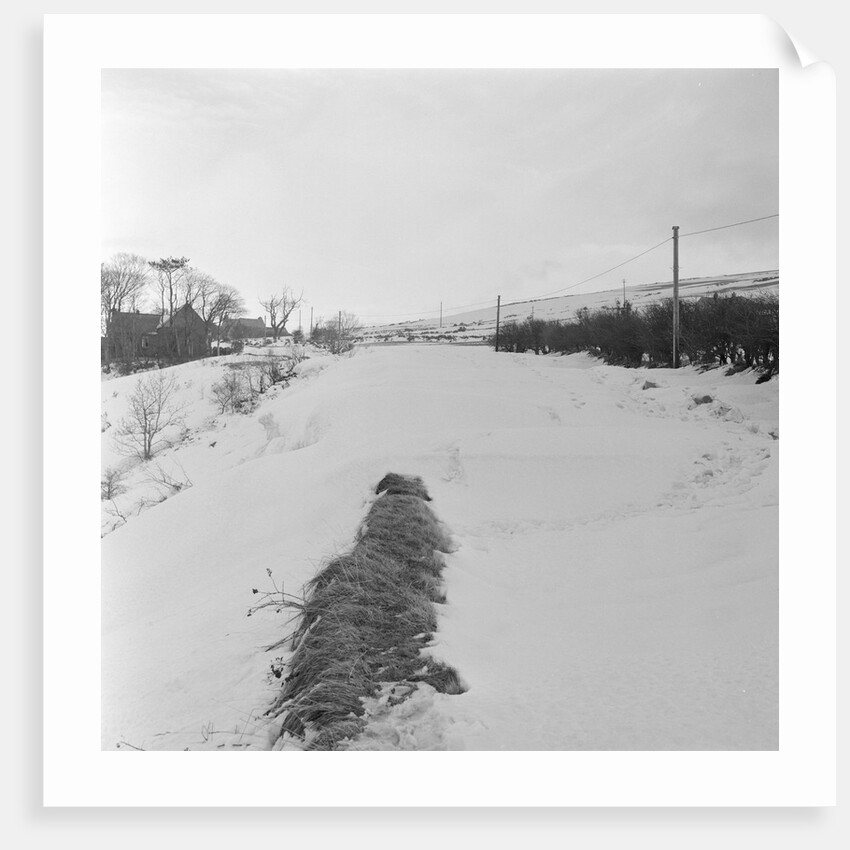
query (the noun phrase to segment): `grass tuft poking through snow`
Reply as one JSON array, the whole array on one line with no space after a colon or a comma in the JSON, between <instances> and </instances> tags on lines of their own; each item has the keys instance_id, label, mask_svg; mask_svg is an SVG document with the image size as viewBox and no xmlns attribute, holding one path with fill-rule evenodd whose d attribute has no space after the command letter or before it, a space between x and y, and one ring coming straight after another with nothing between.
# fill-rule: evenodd
<instances>
[{"instance_id":1,"label":"grass tuft poking through snow","mask_svg":"<svg viewBox=\"0 0 850 850\"><path fill-rule=\"evenodd\" d=\"M405 476L394 473L388 473L379 483L375 489L376 495L385 492L389 495L410 495L417 496L425 501L431 500L420 477Z\"/></svg>"},{"instance_id":2,"label":"grass tuft poking through snow","mask_svg":"<svg viewBox=\"0 0 850 850\"><path fill-rule=\"evenodd\" d=\"M291 736L307 749L330 750L357 736L365 726L363 699L377 694L382 683L428 684L443 693L456 694L465 690L454 669L421 653L438 625L434 605L445 601L440 576L444 563L440 553L450 551L450 541L425 501L430 499L421 478L388 474L376 490L381 494L371 507L351 552L331 559L307 586L299 623L292 638L293 656L281 693L268 714L283 717L280 737Z\"/></svg>"}]
</instances>

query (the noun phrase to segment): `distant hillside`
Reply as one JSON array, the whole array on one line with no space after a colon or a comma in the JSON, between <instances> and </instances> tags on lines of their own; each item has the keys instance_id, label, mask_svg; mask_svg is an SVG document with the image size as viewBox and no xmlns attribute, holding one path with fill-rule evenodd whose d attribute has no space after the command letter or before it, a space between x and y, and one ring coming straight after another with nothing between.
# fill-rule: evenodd
<instances>
[{"instance_id":1,"label":"distant hillside","mask_svg":"<svg viewBox=\"0 0 850 850\"><path fill-rule=\"evenodd\" d=\"M363 328L362 342L436 341L479 342L494 334L496 321L495 298L493 305L443 317L442 328L437 317L402 323L374 325ZM615 289L501 304L501 322L520 321L530 316L548 320L571 320L576 311L585 307L592 310L614 305L623 300L623 287ZM679 280L680 298L696 298L718 294L725 295L758 292L778 292L779 276L777 269L737 274ZM672 281L666 281L625 287L626 299L636 307L672 297Z\"/></svg>"}]
</instances>

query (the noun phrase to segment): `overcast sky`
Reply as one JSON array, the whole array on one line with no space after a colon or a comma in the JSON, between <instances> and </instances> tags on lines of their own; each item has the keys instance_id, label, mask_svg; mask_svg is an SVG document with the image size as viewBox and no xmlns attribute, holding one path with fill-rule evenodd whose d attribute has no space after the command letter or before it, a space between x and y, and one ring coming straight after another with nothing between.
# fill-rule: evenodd
<instances>
[{"instance_id":1,"label":"overcast sky","mask_svg":"<svg viewBox=\"0 0 850 850\"><path fill-rule=\"evenodd\" d=\"M250 316L262 313L257 300L285 285L304 294L304 325L312 305L318 318L346 309L368 320L414 318L420 313L503 298L505 302L553 293L619 263L669 237L674 224L684 233L778 213L778 72L745 70L679 71L459 71L117 70L102 73L103 260L122 250L153 258L175 255L243 292ZM778 268L778 223L774 219L681 240L680 261L682 278ZM637 261L571 291L581 292L672 279L671 243Z\"/></svg>"}]
</instances>

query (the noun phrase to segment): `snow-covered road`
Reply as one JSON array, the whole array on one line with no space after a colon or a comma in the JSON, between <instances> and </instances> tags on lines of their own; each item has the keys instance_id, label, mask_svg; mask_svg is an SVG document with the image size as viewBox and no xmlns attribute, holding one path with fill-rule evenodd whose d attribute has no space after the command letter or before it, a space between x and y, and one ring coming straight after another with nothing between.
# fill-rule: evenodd
<instances>
[{"instance_id":1,"label":"snow-covered road","mask_svg":"<svg viewBox=\"0 0 850 850\"><path fill-rule=\"evenodd\" d=\"M576 749L770 749L778 746L778 381L756 386L752 375L619 369L581 355L558 357L500 354L479 347L410 345L360 349L352 358L310 364L303 378L247 416L218 417L212 439L199 427L199 439L175 451L194 485L103 538L103 747L122 741L145 748L268 747L276 729L261 718L279 682L266 676L271 658L261 648L283 634L282 614L245 617L253 587L264 587L266 566L293 591L313 575L322 559L350 545L375 483L388 471L421 475L456 545L445 572L447 596L432 652L456 667L469 689L463 696L438 695L425 686L414 698L391 709L377 699L368 706L372 720L357 748ZM112 381L103 398L120 405L119 381Z\"/></svg>"}]
</instances>

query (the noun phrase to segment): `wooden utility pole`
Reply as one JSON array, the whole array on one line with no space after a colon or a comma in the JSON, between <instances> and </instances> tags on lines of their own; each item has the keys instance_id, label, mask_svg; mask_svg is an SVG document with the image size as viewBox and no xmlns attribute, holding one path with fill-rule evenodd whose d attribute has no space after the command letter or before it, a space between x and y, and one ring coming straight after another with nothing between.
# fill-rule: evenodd
<instances>
[{"instance_id":1,"label":"wooden utility pole","mask_svg":"<svg viewBox=\"0 0 850 850\"><path fill-rule=\"evenodd\" d=\"M442 328L442 309L443 305L441 301L440 304L440 316L439 327Z\"/></svg>"},{"instance_id":2,"label":"wooden utility pole","mask_svg":"<svg viewBox=\"0 0 850 850\"><path fill-rule=\"evenodd\" d=\"M496 323L495 346L495 351L498 352L499 348L499 339L500 317L500 294L497 298L497 312Z\"/></svg>"},{"instance_id":3,"label":"wooden utility pole","mask_svg":"<svg viewBox=\"0 0 850 850\"><path fill-rule=\"evenodd\" d=\"M310 324L310 338L312 338L313 330L313 308L311 305Z\"/></svg>"},{"instance_id":4,"label":"wooden utility pole","mask_svg":"<svg viewBox=\"0 0 850 850\"><path fill-rule=\"evenodd\" d=\"M626 279L623 279L623 309L625 312L626 302Z\"/></svg>"},{"instance_id":5,"label":"wooden utility pole","mask_svg":"<svg viewBox=\"0 0 850 850\"><path fill-rule=\"evenodd\" d=\"M673 367L678 369L680 365L679 342L679 284L678 277L679 273L678 258L678 250L679 226L673 226L673 326Z\"/></svg>"}]
</instances>

